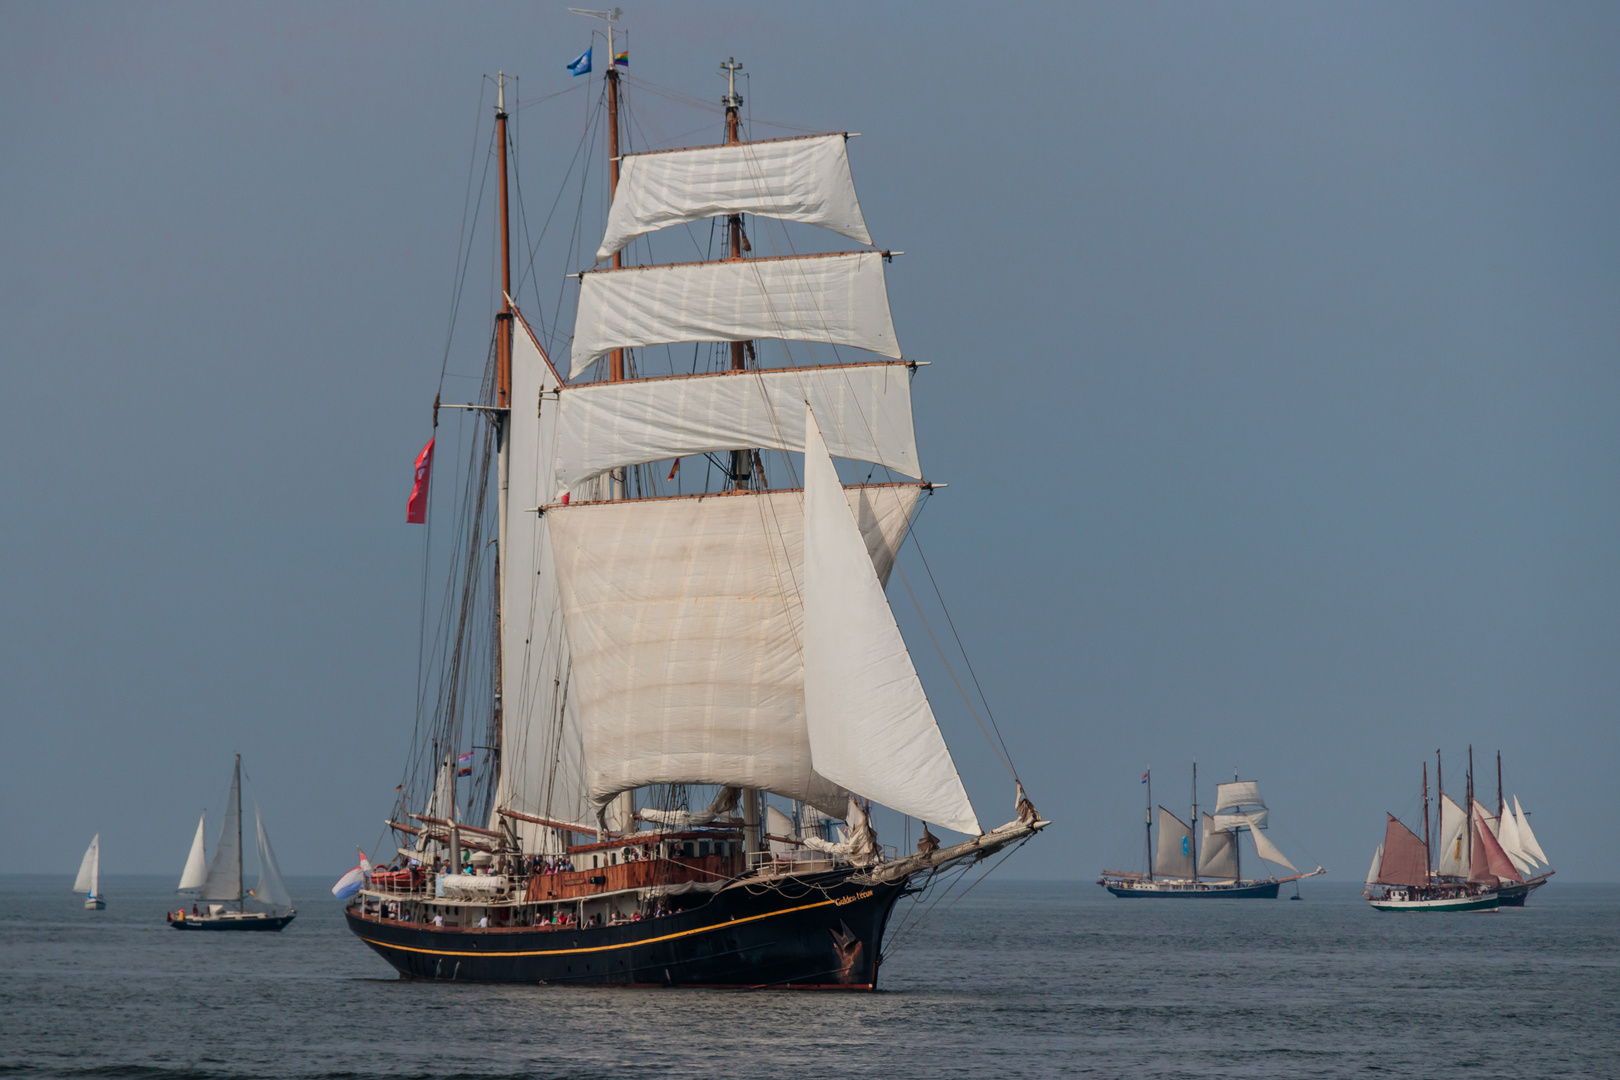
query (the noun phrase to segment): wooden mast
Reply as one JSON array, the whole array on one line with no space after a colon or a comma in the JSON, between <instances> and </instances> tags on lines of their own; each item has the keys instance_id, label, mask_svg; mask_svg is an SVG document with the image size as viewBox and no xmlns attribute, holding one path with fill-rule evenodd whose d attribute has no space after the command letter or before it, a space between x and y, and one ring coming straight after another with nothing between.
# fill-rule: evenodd
<instances>
[{"instance_id":1,"label":"wooden mast","mask_svg":"<svg viewBox=\"0 0 1620 1080\"><path fill-rule=\"evenodd\" d=\"M1423 799L1425 856L1426 860L1425 872L1426 884L1431 878L1432 874L1431 870L1432 862L1430 848L1429 803L1429 788L1427 778L1426 760L1423 766Z\"/></svg>"},{"instance_id":2,"label":"wooden mast","mask_svg":"<svg viewBox=\"0 0 1620 1080\"><path fill-rule=\"evenodd\" d=\"M1199 821L1196 788L1196 758L1192 765L1192 786L1191 821L1189 826L1192 855L1192 879L1195 883L1198 879L1198 861L1197 840L1199 833Z\"/></svg>"},{"instance_id":3,"label":"wooden mast","mask_svg":"<svg viewBox=\"0 0 1620 1080\"><path fill-rule=\"evenodd\" d=\"M1437 821L1441 828L1444 833L1444 815L1442 799L1444 795L1442 766L1441 759L1441 751L1437 747L1436 760ZM1436 877L1438 877L1438 858L1435 864Z\"/></svg>"},{"instance_id":4,"label":"wooden mast","mask_svg":"<svg viewBox=\"0 0 1620 1080\"><path fill-rule=\"evenodd\" d=\"M608 62L605 77L607 85L609 173L610 185L610 205L616 194L621 169L620 156L619 89L620 78L615 60L614 19L609 17L607 24ZM625 380L624 350L620 348L609 353L609 382L616 382ZM623 267L622 248L612 254L612 266L617 269ZM622 485L624 475L622 469L616 471ZM614 9L613 16L617 15L619 9Z\"/></svg>"},{"instance_id":5,"label":"wooden mast","mask_svg":"<svg viewBox=\"0 0 1620 1080\"><path fill-rule=\"evenodd\" d=\"M493 612L495 635L493 714L493 751L497 773L501 766L504 690L504 660L502 647L504 619L505 553L507 536L510 459L509 449L514 317L512 302L508 168L508 116L504 103L504 71L497 75L496 135L499 165L499 197L498 232L502 295L500 312L496 315L496 404L499 411L492 413L496 430L498 477L498 521Z\"/></svg>"},{"instance_id":6,"label":"wooden mast","mask_svg":"<svg viewBox=\"0 0 1620 1080\"><path fill-rule=\"evenodd\" d=\"M238 899L239 911L245 911L245 898L243 876L243 860L242 839L240 754L236 754L235 759L235 778L237 830L237 867Z\"/></svg>"},{"instance_id":7,"label":"wooden mast","mask_svg":"<svg viewBox=\"0 0 1620 1080\"><path fill-rule=\"evenodd\" d=\"M1501 767L1501 755L1499 749L1496 754L1498 798L1498 813L1499 829L1501 819L1505 809L1505 805L1503 794Z\"/></svg>"},{"instance_id":8,"label":"wooden mast","mask_svg":"<svg viewBox=\"0 0 1620 1080\"><path fill-rule=\"evenodd\" d=\"M1468 749L1468 764L1465 821L1465 832L1467 836L1467 855L1468 875L1471 879L1473 869L1472 852L1472 841L1475 827L1474 820L1474 801L1473 758L1471 744Z\"/></svg>"},{"instance_id":9,"label":"wooden mast","mask_svg":"<svg viewBox=\"0 0 1620 1080\"><path fill-rule=\"evenodd\" d=\"M723 101L725 109L725 145L740 144L740 107L743 100L735 88L735 76L743 68L733 57L720 65L727 77L728 89ZM742 214L732 214L727 217L728 260L741 260L748 247L744 233ZM751 476L751 450L732 450L731 480L735 487L748 487ZM743 341L730 342L730 367L732 371L744 371L747 343Z\"/></svg>"},{"instance_id":10,"label":"wooden mast","mask_svg":"<svg viewBox=\"0 0 1620 1080\"><path fill-rule=\"evenodd\" d=\"M1152 839L1152 807L1151 782L1151 772L1149 768L1144 777L1147 788L1147 800L1145 812L1146 832L1146 843L1148 864L1148 880L1152 881L1154 877L1154 855Z\"/></svg>"}]
</instances>

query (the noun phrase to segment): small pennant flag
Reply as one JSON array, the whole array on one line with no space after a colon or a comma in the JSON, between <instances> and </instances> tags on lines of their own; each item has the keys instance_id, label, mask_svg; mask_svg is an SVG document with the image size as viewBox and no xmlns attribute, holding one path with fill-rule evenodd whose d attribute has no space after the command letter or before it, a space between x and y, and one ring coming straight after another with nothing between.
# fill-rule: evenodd
<instances>
[{"instance_id":1,"label":"small pennant flag","mask_svg":"<svg viewBox=\"0 0 1620 1080\"><path fill-rule=\"evenodd\" d=\"M417 456L415 467L415 479L413 489L407 506L407 523L424 524L426 519L428 502L428 493L434 447L436 438L431 439Z\"/></svg>"},{"instance_id":2,"label":"small pennant flag","mask_svg":"<svg viewBox=\"0 0 1620 1080\"><path fill-rule=\"evenodd\" d=\"M586 75L592 71L592 49L589 48L566 66L574 76Z\"/></svg>"},{"instance_id":3,"label":"small pennant flag","mask_svg":"<svg viewBox=\"0 0 1620 1080\"><path fill-rule=\"evenodd\" d=\"M618 54L614 58L614 64L621 66L629 66L628 52L627 50Z\"/></svg>"},{"instance_id":4,"label":"small pennant flag","mask_svg":"<svg viewBox=\"0 0 1620 1080\"><path fill-rule=\"evenodd\" d=\"M456 776L470 776L473 771L473 764L474 752L468 752L457 757L456 762L457 765Z\"/></svg>"},{"instance_id":5,"label":"small pennant flag","mask_svg":"<svg viewBox=\"0 0 1620 1080\"><path fill-rule=\"evenodd\" d=\"M666 479L668 481L673 481L680 467L680 460L678 457L674 462L670 471Z\"/></svg>"}]
</instances>

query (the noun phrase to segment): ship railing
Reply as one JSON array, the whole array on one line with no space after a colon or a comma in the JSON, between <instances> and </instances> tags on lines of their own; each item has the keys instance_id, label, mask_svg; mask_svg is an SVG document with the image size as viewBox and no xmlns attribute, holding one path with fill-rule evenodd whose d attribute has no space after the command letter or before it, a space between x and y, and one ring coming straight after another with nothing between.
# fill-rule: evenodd
<instances>
[{"instance_id":1,"label":"ship railing","mask_svg":"<svg viewBox=\"0 0 1620 1080\"><path fill-rule=\"evenodd\" d=\"M855 865L850 859L834 854L806 849L796 849L789 851L763 851L746 853L746 870L764 875L802 874L823 872ZM885 846L878 849L876 862L891 862L898 858L897 849L892 846Z\"/></svg>"}]
</instances>

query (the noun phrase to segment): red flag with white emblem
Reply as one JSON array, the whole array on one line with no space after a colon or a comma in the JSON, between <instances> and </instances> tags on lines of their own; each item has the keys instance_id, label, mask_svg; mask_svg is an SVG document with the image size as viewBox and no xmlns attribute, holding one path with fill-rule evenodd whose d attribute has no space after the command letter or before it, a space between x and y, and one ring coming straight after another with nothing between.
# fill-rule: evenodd
<instances>
[{"instance_id":1,"label":"red flag with white emblem","mask_svg":"<svg viewBox=\"0 0 1620 1080\"><path fill-rule=\"evenodd\" d=\"M435 440L436 438L429 441L416 458L414 486L408 502L407 515L407 523L424 524L426 519L429 484Z\"/></svg>"}]
</instances>

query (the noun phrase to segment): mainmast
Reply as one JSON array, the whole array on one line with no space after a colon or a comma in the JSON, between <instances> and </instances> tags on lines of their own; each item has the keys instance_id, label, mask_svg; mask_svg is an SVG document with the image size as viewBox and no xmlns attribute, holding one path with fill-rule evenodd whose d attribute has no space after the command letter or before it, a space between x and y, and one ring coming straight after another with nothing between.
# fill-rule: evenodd
<instances>
[{"instance_id":1,"label":"mainmast","mask_svg":"<svg viewBox=\"0 0 1620 1080\"><path fill-rule=\"evenodd\" d=\"M735 90L735 75L742 70L742 65L732 57L720 65L727 78L728 90L722 101L725 108L725 145L740 144L740 109L743 99ZM749 247L744 233L742 214L732 214L727 217L728 260L741 260ZM751 477L751 451L746 449L732 451L731 479L734 486L740 488L748 487ZM745 370L745 358L750 342L735 341L730 343L730 367L733 372Z\"/></svg>"},{"instance_id":2,"label":"mainmast","mask_svg":"<svg viewBox=\"0 0 1620 1080\"><path fill-rule=\"evenodd\" d=\"M1474 798L1474 777L1472 748L1470 744L1468 751L1468 758L1467 789L1466 793L1467 805L1465 815L1465 831L1468 839L1467 844L1469 875L1471 879L1473 865L1472 854L1472 841L1475 827Z\"/></svg>"},{"instance_id":3,"label":"mainmast","mask_svg":"<svg viewBox=\"0 0 1620 1080\"><path fill-rule=\"evenodd\" d=\"M1190 826L1192 853L1192 878L1195 883L1198 879L1198 855L1197 844L1200 831L1196 787L1196 758L1192 765L1192 796Z\"/></svg>"},{"instance_id":4,"label":"mainmast","mask_svg":"<svg viewBox=\"0 0 1620 1080\"><path fill-rule=\"evenodd\" d=\"M492 414L496 429L498 484L498 516L494 600L495 642L493 711L494 753L497 770L501 767L504 689L503 631L510 467L509 441L512 382L513 318L511 274L508 178L508 116L504 102L504 74L502 70L497 77L496 134L499 158L499 203L498 226L502 294L500 311L496 317L496 411Z\"/></svg>"},{"instance_id":5,"label":"mainmast","mask_svg":"<svg viewBox=\"0 0 1620 1080\"><path fill-rule=\"evenodd\" d=\"M1425 872L1426 882L1432 879L1432 861L1430 849L1429 802L1429 791L1426 762L1423 763L1423 798L1425 859L1426 859Z\"/></svg>"},{"instance_id":6,"label":"mainmast","mask_svg":"<svg viewBox=\"0 0 1620 1080\"><path fill-rule=\"evenodd\" d=\"M1496 754L1498 799L1498 821L1500 822L1505 810L1505 803L1503 795L1501 768L1501 755L1499 750Z\"/></svg>"},{"instance_id":7,"label":"mainmast","mask_svg":"<svg viewBox=\"0 0 1620 1080\"><path fill-rule=\"evenodd\" d=\"M1154 880L1154 854L1152 838L1152 815L1151 772L1150 768L1145 774L1144 779L1147 786L1147 799L1145 815L1146 829L1146 839L1148 866L1148 880Z\"/></svg>"},{"instance_id":8,"label":"mainmast","mask_svg":"<svg viewBox=\"0 0 1620 1080\"><path fill-rule=\"evenodd\" d=\"M236 863L237 889L239 910L245 910L245 898L243 880L242 838L240 783L240 754L236 754L235 759L235 781L234 788L236 799L237 842L236 849L237 854Z\"/></svg>"}]
</instances>

